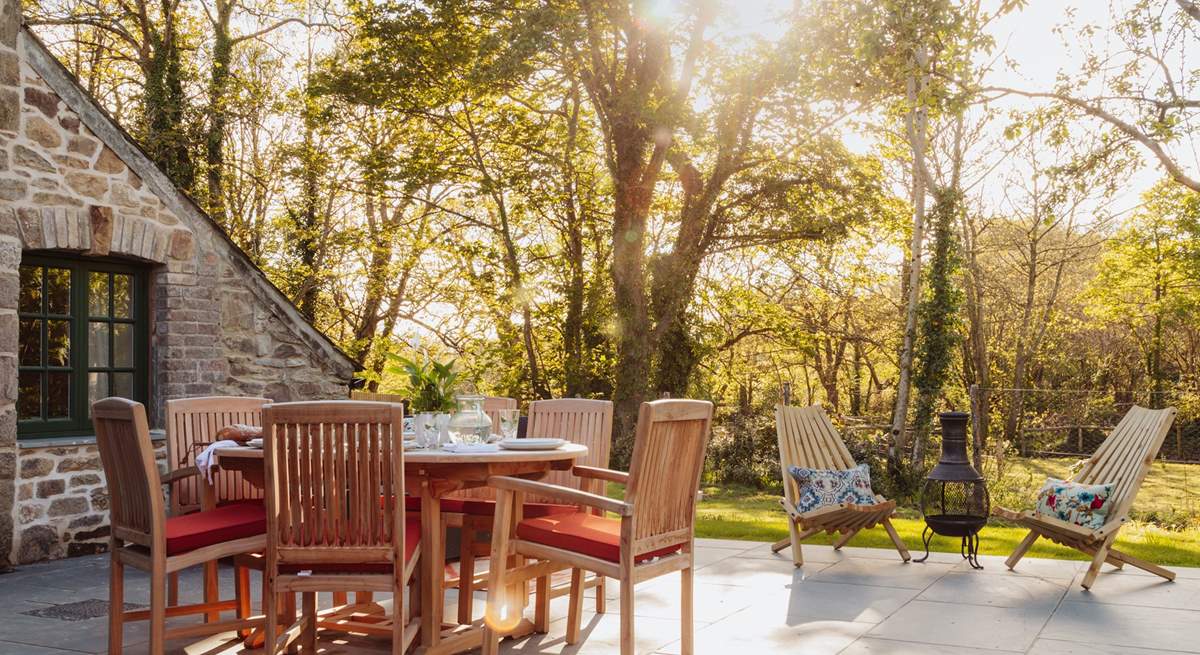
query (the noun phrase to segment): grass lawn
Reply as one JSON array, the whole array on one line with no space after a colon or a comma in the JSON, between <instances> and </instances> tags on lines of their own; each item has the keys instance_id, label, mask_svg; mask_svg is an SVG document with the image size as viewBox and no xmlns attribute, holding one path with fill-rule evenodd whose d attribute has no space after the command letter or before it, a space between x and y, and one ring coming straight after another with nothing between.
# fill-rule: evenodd
<instances>
[{"instance_id":1,"label":"grass lawn","mask_svg":"<svg viewBox=\"0 0 1200 655\"><path fill-rule=\"evenodd\" d=\"M1153 516L1177 525L1188 525L1177 530L1167 530L1151 524L1135 521L1121 530L1116 547L1131 555L1164 565L1200 567L1200 530L1192 519L1200 499L1200 465L1156 464L1143 487L1135 506L1135 518ZM774 542L787 536L787 523L776 494L746 488L706 486L698 511L696 537ZM1033 460L1012 460L1006 468L1001 484L991 483L993 503L1016 509L1031 508L1038 488L1047 476L1064 477L1075 460L1064 458L1044 458ZM1027 532L993 518L981 535L981 554L1008 556ZM924 525L917 510L904 508L892 522L914 556L922 552L921 535ZM1084 555L1042 539L1028 553L1034 557L1085 560ZM893 548L883 529L861 531L848 545L867 547ZM931 551L960 552L960 540L937 536L931 543ZM806 543L832 544L838 535L812 536ZM624 489L619 485L609 485L609 496L620 497Z\"/></svg>"},{"instance_id":2,"label":"grass lawn","mask_svg":"<svg viewBox=\"0 0 1200 655\"><path fill-rule=\"evenodd\" d=\"M787 525L784 512L778 505L777 496L743 489L721 489L707 487L698 510L696 536L701 537L774 542L787 536ZM1200 529L1193 528L1182 531L1169 531L1150 525L1132 524L1122 529L1116 547L1131 555L1164 565L1200 567ZM993 519L981 534L981 554L1008 556L1026 533L1023 529L1002 524ZM892 522L916 558L921 552L921 535L924 524L916 513L903 513ZM1040 539L1030 552L1029 556L1065 559L1088 559L1080 553ZM848 545L867 547L893 548L883 529L861 531ZM960 552L960 540L937 536L931 543L931 551ZM812 537L804 543L832 544L837 536L821 534Z\"/></svg>"}]
</instances>

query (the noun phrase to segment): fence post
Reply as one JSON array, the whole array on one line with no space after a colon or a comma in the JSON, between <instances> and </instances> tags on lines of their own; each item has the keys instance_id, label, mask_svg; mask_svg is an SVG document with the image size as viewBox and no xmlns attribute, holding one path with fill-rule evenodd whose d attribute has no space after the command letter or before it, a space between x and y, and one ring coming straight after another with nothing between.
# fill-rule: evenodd
<instances>
[{"instance_id":1,"label":"fence post","mask_svg":"<svg viewBox=\"0 0 1200 655\"><path fill-rule=\"evenodd\" d=\"M969 401L972 425L972 452L974 465L977 471L982 471L982 467L983 445L981 441L982 435L982 418L981 405L979 396L980 390L977 384L972 384L969 388Z\"/></svg>"},{"instance_id":2,"label":"fence post","mask_svg":"<svg viewBox=\"0 0 1200 655\"><path fill-rule=\"evenodd\" d=\"M1083 430L1083 426L1077 426L1077 453L1082 454L1084 453L1084 445Z\"/></svg>"},{"instance_id":3,"label":"fence post","mask_svg":"<svg viewBox=\"0 0 1200 655\"><path fill-rule=\"evenodd\" d=\"M782 404L789 407L791 399L791 382L784 382L782 388Z\"/></svg>"},{"instance_id":4,"label":"fence post","mask_svg":"<svg viewBox=\"0 0 1200 655\"><path fill-rule=\"evenodd\" d=\"M1177 460L1180 461L1184 461L1182 453L1182 427L1179 422L1176 422L1174 427L1175 429Z\"/></svg>"}]
</instances>

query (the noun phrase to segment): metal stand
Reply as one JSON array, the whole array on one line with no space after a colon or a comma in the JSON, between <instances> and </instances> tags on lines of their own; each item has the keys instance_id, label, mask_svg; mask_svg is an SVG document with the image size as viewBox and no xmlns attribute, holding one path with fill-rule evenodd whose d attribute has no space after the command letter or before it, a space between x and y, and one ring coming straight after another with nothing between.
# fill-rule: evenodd
<instances>
[{"instance_id":1,"label":"metal stand","mask_svg":"<svg viewBox=\"0 0 1200 655\"><path fill-rule=\"evenodd\" d=\"M980 535L976 532L961 537L961 552L962 556L974 570L982 570L984 567L978 562L978 552L980 544ZM911 560L917 563L922 563L926 561L930 554L930 544L935 532L926 524L922 534L922 541L925 552L922 557Z\"/></svg>"},{"instance_id":2,"label":"metal stand","mask_svg":"<svg viewBox=\"0 0 1200 655\"><path fill-rule=\"evenodd\" d=\"M980 543L980 539L978 533L973 533L962 537L962 543L961 550L963 558L967 560L971 567L976 570L982 570L984 567L978 562L978 552Z\"/></svg>"},{"instance_id":3,"label":"metal stand","mask_svg":"<svg viewBox=\"0 0 1200 655\"><path fill-rule=\"evenodd\" d=\"M929 548L931 540L934 534L933 530L926 524L922 534L922 539L925 553L922 557L914 559L913 562L922 563L926 561L930 554L930 548Z\"/></svg>"}]
</instances>

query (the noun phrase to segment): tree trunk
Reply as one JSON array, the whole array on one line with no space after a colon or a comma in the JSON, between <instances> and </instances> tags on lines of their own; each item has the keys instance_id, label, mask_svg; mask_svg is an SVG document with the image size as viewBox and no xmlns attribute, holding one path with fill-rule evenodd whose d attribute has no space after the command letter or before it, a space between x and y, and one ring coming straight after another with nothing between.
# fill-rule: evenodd
<instances>
[{"instance_id":1,"label":"tree trunk","mask_svg":"<svg viewBox=\"0 0 1200 655\"><path fill-rule=\"evenodd\" d=\"M888 452L888 466L894 474L903 471L906 446L905 429L909 400L916 335L917 312L921 296L921 269L924 235L926 186L929 179L925 167L927 128L927 111L921 103L928 81L924 48L920 46L914 56L917 69L908 79L906 93L910 109L906 119L906 127L913 156L912 193L914 213L907 273L907 301L896 398L891 425L891 439Z\"/></svg>"},{"instance_id":2,"label":"tree trunk","mask_svg":"<svg viewBox=\"0 0 1200 655\"><path fill-rule=\"evenodd\" d=\"M220 225L228 229L223 182L224 164L224 145L227 126L227 97L232 63L233 41L230 30L233 3L228 0L216 0L216 14L212 23L214 32L211 71L208 93L208 106L207 110L209 122L206 137L206 172L207 186L206 201L208 213Z\"/></svg>"}]
</instances>

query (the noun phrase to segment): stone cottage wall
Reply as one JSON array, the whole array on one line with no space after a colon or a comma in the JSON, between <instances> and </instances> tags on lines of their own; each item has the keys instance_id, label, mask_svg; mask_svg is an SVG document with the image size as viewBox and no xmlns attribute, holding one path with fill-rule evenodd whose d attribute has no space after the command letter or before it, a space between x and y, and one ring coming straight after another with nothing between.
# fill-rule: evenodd
<instances>
[{"instance_id":1,"label":"stone cottage wall","mask_svg":"<svg viewBox=\"0 0 1200 655\"><path fill-rule=\"evenodd\" d=\"M179 192L26 29L14 27L14 0L0 0L0 569L9 554L16 563L93 551L107 538L105 491L94 444L54 445L16 439L17 270L24 250L55 250L87 255L120 257L152 266L151 395L148 407L152 427L161 427L168 398L216 394L261 395L277 400L345 398L354 364L300 316L291 304L186 195Z\"/></svg>"}]
</instances>

